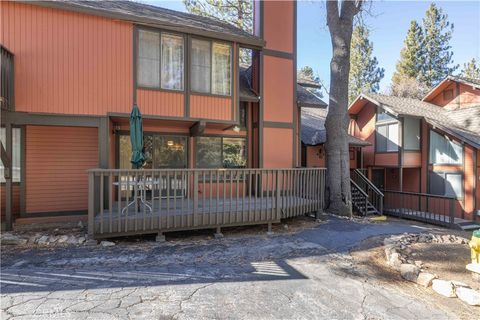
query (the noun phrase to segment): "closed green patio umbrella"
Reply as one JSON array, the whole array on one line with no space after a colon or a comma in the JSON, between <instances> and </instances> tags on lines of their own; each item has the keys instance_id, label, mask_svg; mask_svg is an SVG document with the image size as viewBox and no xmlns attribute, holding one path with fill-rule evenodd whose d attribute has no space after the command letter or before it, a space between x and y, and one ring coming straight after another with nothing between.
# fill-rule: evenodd
<instances>
[{"instance_id":1,"label":"closed green patio umbrella","mask_svg":"<svg viewBox=\"0 0 480 320\"><path fill-rule=\"evenodd\" d=\"M144 149L143 134L143 130L142 117L138 106L134 103L130 116L130 135L132 151L131 161L132 165L132 168L137 169L142 167L145 161Z\"/></svg>"}]
</instances>

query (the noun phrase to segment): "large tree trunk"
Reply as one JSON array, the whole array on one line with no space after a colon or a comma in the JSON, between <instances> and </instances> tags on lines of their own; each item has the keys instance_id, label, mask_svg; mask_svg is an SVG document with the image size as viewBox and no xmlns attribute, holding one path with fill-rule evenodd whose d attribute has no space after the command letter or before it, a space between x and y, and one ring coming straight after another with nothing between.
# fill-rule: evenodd
<instances>
[{"instance_id":1,"label":"large tree trunk","mask_svg":"<svg viewBox=\"0 0 480 320\"><path fill-rule=\"evenodd\" d=\"M327 21L331 37L333 55L331 63L329 102L329 109L325 124L327 133L326 147L327 167L327 200L329 212L342 215L352 215L350 183L349 151L347 133L349 123L348 108L348 83L350 67L350 45L353 28L353 18L360 9L361 2L343 1L340 12L337 1L327 1Z\"/></svg>"}]
</instances>

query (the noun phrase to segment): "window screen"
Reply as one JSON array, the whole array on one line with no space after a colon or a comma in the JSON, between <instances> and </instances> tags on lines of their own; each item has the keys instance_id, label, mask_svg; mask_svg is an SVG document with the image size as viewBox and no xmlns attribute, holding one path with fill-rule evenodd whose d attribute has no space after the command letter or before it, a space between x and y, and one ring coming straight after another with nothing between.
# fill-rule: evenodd
<instances>
[{"instance_id":1,"label":"window screen","mask_svg":"<svg viewBox=\"0 0 480 320\"><path fill-rule=\"evenodd\" d=\"M209 93L210 91L210 87L211 59L210 42L196 39L192 39L191 58L191 84L192 90L196 92Z\"/></svg>"},{"instance_id":2,"label":"window screen","mask_svg":"<svg viewBox=\"0 0 480 320\"><path fill-rule=\"evenodd\" d=\"M160 87L160 34L156 32L152 32L143 30L139 30L138 41L139 41L138 48L138 67L137 82L139 86L150 87Z\"/></svg>"},{"instance_id":3,"label":"window screen","mask_svg":"<svg viewBox=\"0 0 480 320\"><path fill-rule=\"evenodd\" d=\"M162 54L161 58L162 66L161 70L162 82L162 88L174 90L183 90L184 79L184 42L183 37L167 34L162 34L161 41L162 39Z\"/></svg>"},{"instance_id":4,"label":"window screen","mask_svg":"<svg viewBox=\"0 0 480 320\"><path fill-rule=\"evenodd\" d=\"M404 117L404 140L405 138L404 144L404 148L407 150L420 150L420 119L418 119L406 117L405 119Z\"/></svg>"},{"instance_id":5,"label":"window screen","mask_svg":"<svg viewBox=\"0 0 480 320\"><path fill-rule=\"evenodd\" d=\"M452 141L432 130L430 132L430 141L429 150L430 164L462 164L463 160L463 147L459 143Z\"/></svg>"}]
</instances>

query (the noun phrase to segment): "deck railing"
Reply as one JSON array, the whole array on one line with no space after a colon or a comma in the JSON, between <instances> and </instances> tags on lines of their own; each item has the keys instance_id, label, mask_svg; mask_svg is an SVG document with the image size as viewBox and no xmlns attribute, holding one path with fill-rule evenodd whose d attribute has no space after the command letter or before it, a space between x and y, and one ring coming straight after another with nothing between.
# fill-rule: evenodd
<instances>
[{"instance_id":1,"label":"deck railing","mask_svg":"<svg viewBox=\"0 0 480 320\"><path fill-rule=\"evenodd\" d=\"M1 82L0 91L0 109L13 110L14 102L14 55L7 49L4 46L0 45L0 84Z\"/></svg>"},{"instance_id":2,"label":"deck railing","mask_svg":"<svg viewBox=\"0 0 480 320\"><path fill-rule=\"evenodd\" d=\"M441 196L429 194L384 190L385 200L385 212L391 215L443 225L450 225L454 223L455 213L455 206L458 201L452 197Z\"/></svg>"},{"instance_id":3,"label":"deck railing","mask_svg":"<svg viewBox=\"0 0 480 320\"><path fill-rule=\"evenodd\" d=\"M368 195L368 200L376 209L381 215L383 213L384 199L384 194L366 177L364 169L355 169L351 171L351 178L355 183L364 193Z\"/></svg>"},{"instance_id":4,"label":"deck railing","mask_svg":"<svg viewBox=\"0 0 480 320\"><path fill-rule=\"evenodd\" d=\"M97 169L89 170L89 197L88 220L89 234L95 237L107 237L134 234L151 233L180 230L185 230L278 222L284 218L322 211L324 200L325 168L293 168L288 169L149 169L143 170Z\"/></svg>"}]
</instances>

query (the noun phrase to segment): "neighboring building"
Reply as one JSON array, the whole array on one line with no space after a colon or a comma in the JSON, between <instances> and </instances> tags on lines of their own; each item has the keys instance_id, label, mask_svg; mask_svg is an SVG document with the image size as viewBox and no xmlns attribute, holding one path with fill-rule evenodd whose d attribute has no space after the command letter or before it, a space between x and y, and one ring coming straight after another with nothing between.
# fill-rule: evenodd
<instances>
[{"instance_id":1,"label":"neighboring building","mask_svg":"<svg viewBox=\"0 0 480 320\"><path fill-rule=\"evenodd\" d=\"M174 11L131 1L58 1L20 2L0 1L0 32L2 80L2 160L6 168L2 183L2 220L9 228L14 220L36 222L35 218L80 215L86 213L89 187L86 171L93 168L130 168L129 114L134 104L138 105L144 117L146 168L293 168L300 165L299 113L296 89L296 5L295 1L265 2L255 1L254 35L217 20ZM239 48L252 49L253 64L240 72Z\"/></svg>"},{"instance_id":2,"label":"neighboring building","mask_svg":"<svg viewBox=\"0 0 480 320\"><path fill-rule=\"evenodd\" d=\"M450 76L433 89L421 102L420 100L373 94L362 94L349 106L349 113L351 117L350 134L371 144L363 149L363 162L368 171L368 177L381 189L455 197L459 200L455 210L455 216L475 221L480 213L480 81Z\"/></svg>"}]
</instances>

